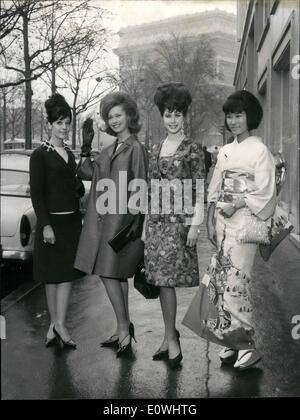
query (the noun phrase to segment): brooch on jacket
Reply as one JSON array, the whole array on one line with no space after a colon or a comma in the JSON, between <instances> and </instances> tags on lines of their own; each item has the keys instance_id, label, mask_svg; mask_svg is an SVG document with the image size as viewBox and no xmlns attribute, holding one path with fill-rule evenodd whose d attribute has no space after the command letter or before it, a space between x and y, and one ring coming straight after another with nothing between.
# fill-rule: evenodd
<instances>
[{"instance_id":1,"label":"brooch on jacket","mask_svg":"<svg viewBox=\"0 0 300 420\"><path fill-rule=\"evenodd\" d=\"M51 151L55 151L55 148L53 144L46 140L45 140L41 143L41 147L42 145L46 150L47 152ZM67 149L65 150L70 151L70 149L67 144L63 141L63 145L64 149Z\"/></svg>"}]
</instances>

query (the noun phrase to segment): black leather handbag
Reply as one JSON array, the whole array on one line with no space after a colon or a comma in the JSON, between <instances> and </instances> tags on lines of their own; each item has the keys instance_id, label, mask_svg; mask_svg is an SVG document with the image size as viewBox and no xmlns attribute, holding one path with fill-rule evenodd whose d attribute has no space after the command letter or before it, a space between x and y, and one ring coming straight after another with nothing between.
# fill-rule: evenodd
<instances>
[{"instance_id":1,"label":"black leather handbag","mask_svg":"<svg viewBox=\"0 0 300 420\"><path fill-rule=\"evenodd\" d=\"M132 240L131 235L127 236L130 230L132 224L128 224L117 233L112 239L108 241L108 243L113 249L117 254L121 249L122 249Z\"/></svg>"},{"instance_id":2,"label":"black leather handbag","mask_svg":"<svg viewBox=\"0 0 300 420\"><path fill-rule=\"evenodd\" d=\"M157 286L152 285L148 283L147 284L146 278L145 269L144 265L140 265L140 266L134 276L134 287L147 299L154 299L158 298L160 292L160 288Z\"/></svg>"}]
</instances>

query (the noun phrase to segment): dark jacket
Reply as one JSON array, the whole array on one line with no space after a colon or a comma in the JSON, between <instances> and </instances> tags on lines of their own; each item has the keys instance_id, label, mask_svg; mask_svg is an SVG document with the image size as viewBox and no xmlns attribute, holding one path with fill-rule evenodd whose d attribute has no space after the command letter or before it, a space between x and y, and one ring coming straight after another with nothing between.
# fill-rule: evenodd
<instances>
[{"instance_id":1,"label":"dark jacket","mask_svg":"<svg viewBox=\"0 0 300 420\"><path fill-rule=\"evenodd\" d=\"M33 207L37 217L38 224L43 227L50 224L49 219L49 213L54 212L78 211L79 207L79 199L85 192L83 183L77 178L75 173L76 165L75 158L73 154L70 150L66 149L69 156L68 163L54 150L48 150L43 146L41 146L33 151L30 160L30 190Z\"/></svg>"}]
</instances>

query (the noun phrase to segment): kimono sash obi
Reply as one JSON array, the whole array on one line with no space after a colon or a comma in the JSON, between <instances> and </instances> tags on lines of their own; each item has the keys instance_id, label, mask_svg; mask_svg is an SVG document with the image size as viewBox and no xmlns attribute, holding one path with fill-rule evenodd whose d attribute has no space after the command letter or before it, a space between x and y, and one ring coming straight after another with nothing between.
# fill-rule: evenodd
<instances>
[{"instance_id":1,"label":"kimono sash obi","mask_svg":"<svg viewBox=\"0 0 300 420\"><path fill-rule=\"evenodd\" d=\"M247 172L228 170L223 172L223 176L222 185L218 200L219 202L230 203L236 200L236 199L244 197L248 193L255 190L254 176Z\"/></svg>"}]
</instances>

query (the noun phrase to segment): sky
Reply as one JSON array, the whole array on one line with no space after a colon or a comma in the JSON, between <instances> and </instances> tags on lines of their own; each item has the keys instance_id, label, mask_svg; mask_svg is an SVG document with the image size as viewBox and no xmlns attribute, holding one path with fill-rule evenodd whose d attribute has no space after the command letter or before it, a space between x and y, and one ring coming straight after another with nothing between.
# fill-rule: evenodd
<instances>
[{"instance_id":1,"label":"sky","mask_svg":"<svg viewBox=\"0 0 300 420\"><path fill-rule=\"evenodd\" d=\"M210 1L212 0L92 0L93 3L111 12L106 24L112 32L116 34L122 27L131 26L153 21L165 19L175 16L200 12L207 10L221 9L231 13L236 13L236 1L228 0ZM48 95L48 87L46 95L44 86L39 81L34 83L36 96L43 101ZM119 65L115 54L110 54L106 64L108 67L115 68ZM113 48L118 46L118 36L110 38L110 44ZM71 101L72 96L68 90L64 90L63 93L68 101Z\"/></svg>"},{"instance_id":2,"label":"sky","mask_svg":"<svg viewBox=\"0 0 300 420\"><path fill-rule=\"evenodd\" d=\"M218 8L232 13L236 13L236 1L228 0L210 1L212 0L94 0L95 3L111 11L115 16L112 22L113 27L117 30L121 27L136 25L152 21L164 19L178 15L187 14L191 14L208 10L212 10Z\"/></svg>"}]
</instances>

